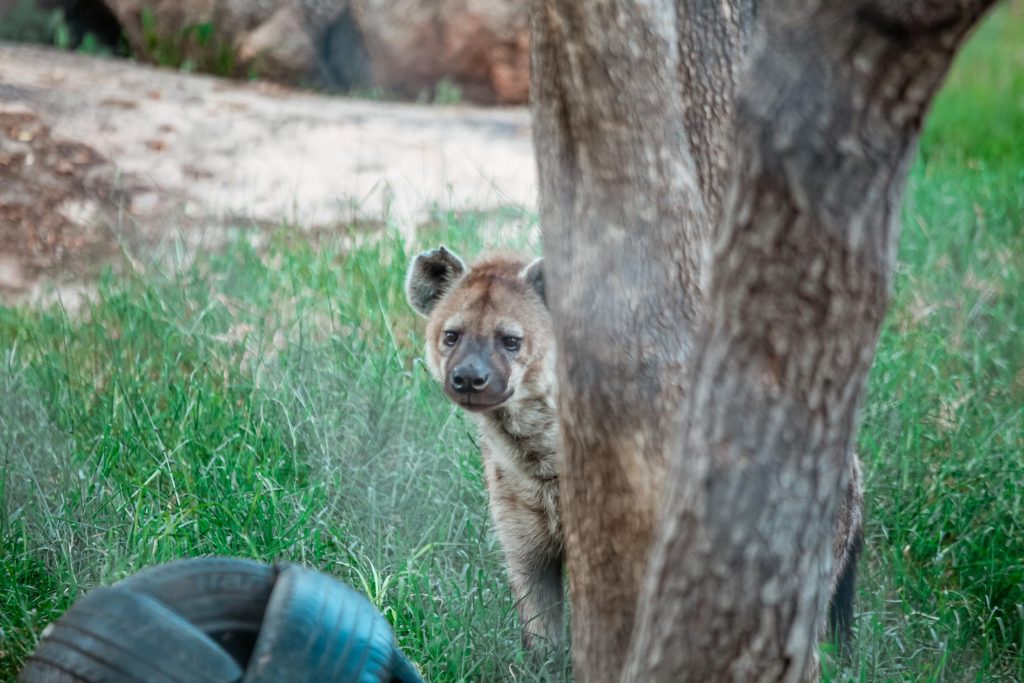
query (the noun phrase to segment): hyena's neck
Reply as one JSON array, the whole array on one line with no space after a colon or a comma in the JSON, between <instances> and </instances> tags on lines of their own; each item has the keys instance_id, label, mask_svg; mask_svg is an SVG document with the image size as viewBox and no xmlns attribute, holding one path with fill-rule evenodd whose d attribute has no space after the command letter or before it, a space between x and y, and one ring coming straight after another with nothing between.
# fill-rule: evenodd
<instances>
[{"instance_id":1,"label":"hyena's neck","mask_svg":"<svg viewBox=\"0 0 1024 683\"><path fill-rule=\"evenodd\" d=\"M554 403L549 395L517 401L514 405L493 410L481 416L485 435L498 442L494 446L500 446L526 470L541 478L554 477L557 472L558 425Z\"/></svg>"}]
</instances>

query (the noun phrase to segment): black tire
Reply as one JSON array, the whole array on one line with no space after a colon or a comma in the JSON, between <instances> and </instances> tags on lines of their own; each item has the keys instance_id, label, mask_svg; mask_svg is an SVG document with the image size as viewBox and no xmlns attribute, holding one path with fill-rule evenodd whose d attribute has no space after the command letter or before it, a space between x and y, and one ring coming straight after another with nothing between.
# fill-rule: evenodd
<instances>
[{"instance_id":1,"label":"black tire","mask_svg":"<svg viewBox=\"0 0 1024 683\"><path fill-rule=\"evenodd\" d=\"M47 628L39 645L18 680L22 683L201 683L235 683L241 679L242 671L236 662L205 634L149 596L121 588L96 588L78 601L56 622Z\"/></svg>"},{"instance_id":2,"label":"black tire","mask_svg":"<svg viewBox=\"0 0 1024 683\"><path fill-rule=\"evenodd\" d=\"M35 659L29 659L16 680L20 682L43 683L80 683L83 679L56 668L52 665Z\"/></svg>"},{"instance_id":3,"label":"black tire","mask_svg":"<svg viewBox=\"0 0 1024 683\"><path fill-rule=\"evenodd\" d=\"M420 677L396 649L392 630L385 619L367 599L346 585L322 573L292 564L281 571L266 609L265 619L244 679L244 683L274 683L287 680L291 683L389 683L393 681L420 683ZM396 660L401 670L395 671Z\"/></svg>"},{"instance_id":4,"label":"black tire","mask_svg":"<svg viewBox=\"0 0 1024 683\"><path fill-rule=\"evenodd\" d=\"M418 672L412 663L407 659L403 653L396 649L394 653L392 666L391 677L388 683L423 683L422 679Z\"/></svg>"},{"instance_id":5,"label":"black tire","mask_svg":"<svg viewBox=\"0 0 1024 683\"><path fill-rule=\"evenodd\" d=\"M151 596L192 624L215 641L238 662L243 669L247 665L262 624L264 615L277 575L275 568L250 560L212 557L177 561L149 568L123 580L115 585Z\"/></svg>"}]
</instances>

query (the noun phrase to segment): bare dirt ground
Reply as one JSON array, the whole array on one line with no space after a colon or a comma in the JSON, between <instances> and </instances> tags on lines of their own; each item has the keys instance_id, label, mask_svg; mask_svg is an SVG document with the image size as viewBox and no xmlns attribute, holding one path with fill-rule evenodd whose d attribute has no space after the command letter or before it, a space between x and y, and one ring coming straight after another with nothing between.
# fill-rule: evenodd
<instances>
[{"instance_id":1,"label":"bare dirt ground","mask_svg":"<svg viewBox=\"0 0 1024 683\"><path fill-rule=\"evenodd\" d=\"M335 230L354 221L375 224L386 219L410 234L433 207L456 210L534 205L536 192L528 113L524 110L424 106L352 100L297 91L262 83L241 83L151 68L122 60L102 59L38 48L0 44L0 300L18 300L53 284L82 283L125 245L154 245L173 233L192 249L218 242L237 228L291 224L316 231Z\"/></svg>"}]
</instances>

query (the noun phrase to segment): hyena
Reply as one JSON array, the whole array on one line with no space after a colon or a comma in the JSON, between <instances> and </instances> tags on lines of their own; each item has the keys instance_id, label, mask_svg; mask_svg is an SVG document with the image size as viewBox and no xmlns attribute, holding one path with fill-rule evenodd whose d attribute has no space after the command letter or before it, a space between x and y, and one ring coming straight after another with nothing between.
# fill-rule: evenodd
<instances>
[{"instance_id":1,"label":"hyena","mask_svg":"<svg viewBox=\"0 0 1024 683\"><path fill-rule=\"evenodd\" d=\"M405 292L413 309L426 318L426 359L428 368L449 399L467 411L479 429L491 515L503 551L522 622L524 645L529 648L538 637L555 644L561 641L563 536L560 520L558 477L561 461L555 397L555 343L550 315L546 306L542 261L509 255L494 255L479 259L469 266L456 254L442 246L420 254L410 263ZM828 630L840 642L846 639L852 619L856 562L862 543L862 494L859 461L853 455L847 491L842 500L834 539Z\"/></svg>"},{"instance_id":2,"label":"hyena","mask_svg":"<svg viewBox=\"0 0 1024 683\"><path fill-rule=\"evenodd\" d=\"M442 247L418 255L410 266L406 283L407 298L415 311L426 317L426 360L433 377L443 385L446 396L466 411L479 428L490 512L503 551L522 624L524 646L530 647L538 637L557 644L562 634L562 594L563 537L559 512L559 468L558 427L555 400L555 348L551 319L544 302L544 288L540 259L530 261L513 256L497 255L478 260L469 267L455 254Z\"/></svg>"}]
</instances>

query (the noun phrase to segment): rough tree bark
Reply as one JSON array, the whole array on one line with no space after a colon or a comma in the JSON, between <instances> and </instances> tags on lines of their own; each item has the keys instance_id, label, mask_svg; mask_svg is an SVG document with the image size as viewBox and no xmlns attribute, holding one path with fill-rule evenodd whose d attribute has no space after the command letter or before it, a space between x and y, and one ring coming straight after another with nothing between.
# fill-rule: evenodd
<instances>
[{"instance_id":1,"label":"rough tree bark","mask_svg":"<svg viewBox=\"0 0 1024 683\"><path fill-rule=\"evenodd\" d=\"M671 4L652 9L632 2L591 2L540 0L533 7L531 96L541 185L543 225L568 227L557 240L552 229L545 236L545 279L558 294L550 303L557 325L557 347L575 351L559 359L559 408L567 460L561 489L563 524L565 528L576 670L581 681L612 679L589 673L620 671L630 635L659 499L658 492L671 442L651 436L679 432L683 364L689 354L701 246L696 228L704 224L703 206L683 122L683 104L677 80L679 56ZM647 288L676 293L663 302L649 296Z\"/></svg>"},{"instance_id":2,"label":"rough tree bark","mask_svg":"<svg viewBox=\"0 0 1024 683\"><path fill-rule=\"evenodd\" d=\"M577 681L797 680L813 671L817 629L827 596L832 530L857 423L857 408L886 307L896 241L899 200L924 113L965 35L993 0L780 0L754 5L746 0L534 0L532 92L548 289L559 348L559 403L566 459L562 495L572 607L574 661ZM706 297L701 292L703 245L712 243Z\"/></svg>"}]
</instances>

